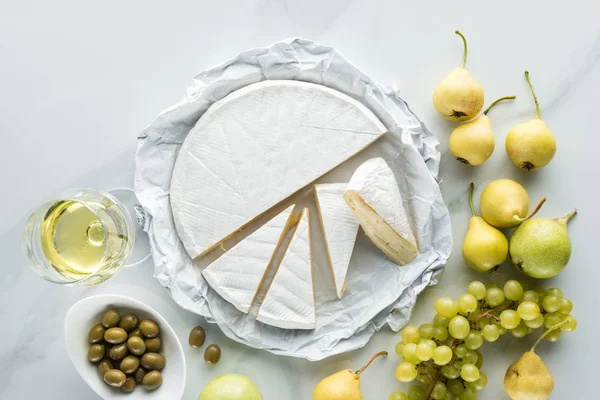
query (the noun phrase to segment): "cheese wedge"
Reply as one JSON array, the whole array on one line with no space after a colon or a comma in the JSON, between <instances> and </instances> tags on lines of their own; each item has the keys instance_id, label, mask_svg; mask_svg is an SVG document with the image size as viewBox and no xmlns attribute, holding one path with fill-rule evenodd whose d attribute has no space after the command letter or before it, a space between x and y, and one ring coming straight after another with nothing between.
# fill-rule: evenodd
<instances>
[{"instance_id":1,"label":"cheese wedge","mask_svg":"<svg viewBox=\"0 0 600 400\"><path fill-rule=\"evenodd\" d=\"M403 204L403 199L393 172L382 158L374 158L367 161L358 167L347 186L344 196L345 201L349 205L367 236L391 259L400 265L405 265L414 259L418 253L418 247Z\"/></svg>"},{"instance_id":2,"label":"cheese wedge","mask_svg":"<svg viewBox=\"0 0 600 400\"><path fill-rule=\"evenodd\" d=\"M263 323L285 329L315 329L316 323L315 300L313 282L313 270L311 258L309 214L308 209L304 208L301 218L294 231L293 235L257 315L257 319Z\"/></svg>"},{"instance_id":3,"label":"cheese wedge","mask_svg":"<svg viewBox=\"0 0 600 400\"><path fill-rule=\"evenodd\" d=\"M335 183L331 184L317 184L314 188L315 197L325 241L328 260L331 270L337 295L341 299L346 289L346 277L357 235L359 224L353 213L344 200L344 194L347 184L343 183Z\"/></svg>"},{"instance_id":4,"label":"cheese wedge","mask_svg":"<svg viewBox=\"0 0 600 400\"><path fill-rule=\"evenodd\" d=\"M271 262L276 250L280 245L285 236L298 220L298 216L293 215L293 204L236 245L203 270L202 274L211 287L220 295L242 312L248 313L253 303L259 289L267 273L268 267Z\"/></svg>"},{"instance_id":5,"label":"cheese wedge","mask_svg":"<svg viewBox=\"0 0 600 400\"><path fill-rule=\"evenodd\" d=\"M212 105L200 118L183 143L174 166L170 189L170 198L176 230L188 254L193 258L208 252L266 211L362 150L387 131L374 114L361 103L337 91L324 86L305 82L285 81L265 81L247 86L232 93Z\"/></svg>"}]
</instances>

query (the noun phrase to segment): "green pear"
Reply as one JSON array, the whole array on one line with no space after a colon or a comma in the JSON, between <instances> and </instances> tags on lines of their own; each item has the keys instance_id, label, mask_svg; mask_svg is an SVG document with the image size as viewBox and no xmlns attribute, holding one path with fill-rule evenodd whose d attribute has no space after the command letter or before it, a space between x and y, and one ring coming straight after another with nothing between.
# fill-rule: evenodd
<instances>
[{"instance_id":1,"label":"green pear","mask_svg":"<svg viewBox=\"0 0 600 400\"><path fill-rule=\"evenodd\" d=\"M556 140L553 134L541 118L539 103L529 77L529 72L525 70L525 76L533 96L536 108L536 118L525 123L518 124L507 133L505 145L507 154L515 166L528 171L532 171L543 167L550 163L556 152Z\"/></svg>"},{"instance_id":2,"label":"green pear","mask_svg":"<svg viewBox=\"0 0 600 400\"><path fill-rule=\"evenodd\" d=\"M540 279L550 278L560 273L568 263L571 253L571 243L567 228L568 223L578 212L574 211L563 217L554 219L536 218L525 222L516 229L511 238L510 245L510 255L514 266L528 276Z\"/></svg>"},{"instance_id":3,"label":"green pear","mask_svg":"<svg viewBox=\"0 0 600 400\"><path fill-rule=\"evenodd\" d=\"M473 196L474 186L472 182L470 188L469 201L472 213L466 236L463 242L462 253L467 265L476 271L481 272L487 272L493 270L505 261L508 255L508 241L502 232L488 224L483 218L476 215L473 203Z\"/></svg>"},{"instance_id":4,"label":"green pear","mask_svg":"<svg viewBox=\"0 0 600 400\"><path fill-rule=\"evenodd\" d=\"M484 94L482 86L477 82L465 68L467 53L467 44L466 39L462 33L457 30L454 32L462 38L464 47L462 63L461 67L456 68L449 72L436 87L433 94L433 104L437 111L445 118L451 121L466 121L472 119L479 113L483 106L484 102Z\"/></svg>"},{"instance_id":5,"label":"green pear","mask_svg":"<svg viewBox=\"0 0 600 400\"><path fill-rule=\"evenodd\" d=\"M363 400L360 385L360 375L378 356L387 356L388 353L384 351L376 354L370 359L368 363L359 370L355 372L352 370L342 370L327 377L318 383L313 392L312 400Z\"/></svg>"},{"instance_id":6,"label":"green pear","mask_svg":"<svg viewBox=\"0 0 600 400\"><path fill-rule=\"evenodd\" d=\"M515 99L517 96L506 96L496 100L479 116L473 120L460 125L454 129L449 138L449 148L451 152L458 161L473 166L477 166L482 164L490 157L494 150L495 146L495 141L490 119L487 115L491 108L499 102L508 99Z\"/></svg>"}]
</instances>

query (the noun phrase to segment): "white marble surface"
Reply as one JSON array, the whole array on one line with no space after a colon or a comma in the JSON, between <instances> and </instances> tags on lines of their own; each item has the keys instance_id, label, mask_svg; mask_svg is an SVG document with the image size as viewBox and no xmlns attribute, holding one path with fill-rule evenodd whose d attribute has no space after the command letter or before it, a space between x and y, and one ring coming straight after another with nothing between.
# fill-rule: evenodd
<instances>
[{"instance_id":1,"label":"white marble surface","mask_svg":"<svg viewBox=\"0 0 600 400\"><path fill-rule=\"evenodd\" d=\"M308 400L315 384L326 375L343 368L358 368L374 351L392 351L399 336L386 329L376 334L366 348L317 363L274 356L238 345L224 337L217 328L178 307L153 277L149 266L129 269L105 284L92 288L62 288L41 280L28 269L20 251L20 234L29 211L65 187L85 186L103 189L131 184L136 135L160 111L178 99L191 75L243 50L298 34L336 47L375 79L398 86L404 99L440 138L443 157L441 173L443 193L452 213L455 250L439 285L421 295L411 322L422 323L433 317L432 301L442 294L458 296L472 278L483 278L465 267L459 250L469 216L465 192L472 179L481 190L485 182L505 176L524 183L532 198L548 197L542 216L559 216L576 206L581 213L570 226L574 254L566 271L543 285L559 285L574 302L579 329L556 344L543 343L538 350L557 380L552 399L598 398L596 371L598 319L595 302L600 271L593 250L598 236L594 223L600 220L597 207L600 140L595 122L600 102L600 26L596 20L600 8L595 1L510 1L484 4L478 1L446 2L371 0L243 0L161 2L153 0L89 2L58 0L50 2L6 1L0 4L0 168L3 185L0 207L1 301L0 399L94 399L98 398L78 376L66 356L62 327L65 311L78 299L97 293L127 294L146 302L167 317L184 342L191 327L199 323L207 327L209 340L222 346L224 356L217 366L204 365L201 352L186 349L188 372L185 399L194 399L210 378L233 371L250 376L260 387L266 399ZM436 83L460 61L461 42L453 33L459 27L469 38L470 54L467 66L485 88L487 102L502 95L517 94L517 102L502 105L490 113L499 144L490 161L476 170L459 165L447 154L447 137L451 126L436 115L429 98ZM548 168L532 174L517 171L504 154L504 135L511 126L533 116L533 106L521 71L529 68L539 95L545 120L558 137L558 153ZM507 338L483 348L490 384L480 399L508 399L501 388L504 371L534 340ZM398 359L393 354L386 360L378 360L363 377L363 396L369 400L386 399L390 392L404 388L392 375ZM500 281L517 274L507 265L490 278Z\"/></svg>"}]
</instances>

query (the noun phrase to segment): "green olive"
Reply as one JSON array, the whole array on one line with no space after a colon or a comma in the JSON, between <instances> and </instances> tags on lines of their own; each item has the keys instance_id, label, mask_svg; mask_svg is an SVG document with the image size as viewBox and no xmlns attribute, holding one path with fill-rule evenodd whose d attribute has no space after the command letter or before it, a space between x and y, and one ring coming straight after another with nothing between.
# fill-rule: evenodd
<instances>
[{"instance_id":1,"label":"green olive","mask_svg":"<svg viewBox=\"0 0 600 400\"><path fill-rule=\"evenodd\" d=\"M92 344L89 349L88 352L88 360L91 362L95 363L100 361L104 358L106 349L104 345L102 344Z\"/></svg>"},{"instance_id":2,"label":"green olive","mask_svg":"<svg viewBox=\"0 0 600 400\"><path fill-rule=\"evenodd\" d=\"M124 329L117 327L114 327L107 329L104 334L104 338L108 343L115 344L120 344L126 341L128 336L126 331Z\"/></svg>"},{"instance_id":3,"label":"green olive","mask_svg":"<svg viewBox=\"0 0 600 400\"><path fill-rule=\"evenodd\" d=\"M147 390L154 390L161 386L162 382L162 376L160 372L158 371L151 371L144 376L142 380L142 386Z\"/></svg>"},{"instance_id":4,"label":"green olive","mask_svg":"<svg viewBox=\"0 0 600 400\"><path fill-rule=\"evenodd\" d=\"M141 383L143 378L146 374L146 370L142 367L140 367L134 372L133 376L136 382L137 383Z\"/></svg>"},{"instance_id":5,"label":"green olive","mask_svg":"<svg viewBox=\"0 0 600 400\"><path fill-rule=\"evenodd\" d=\"M211 364L215 364L220 360L221 352L220 348L218 345L212 344L206 348L204 355L204 358L206 362Z\"/></svg>"},{"instance_id":6,"label":"green olive","mask_svg":"<svg viewBox=\"0 0 600 400\"><path fill-rule=\"evenodd\" d=\"M195 326L191 331L189 335L189 345L193 348L199 348L203 346L206 337L204 329L200 326Z\"/></svg>"},{"instance_id":7,"label":"green olive","mask_svg":"<svg viewBox=\"0 0 600 400\"><path fill-rule=\"evenodd\" d=\"M136 383L134 379L131 377L127 377L125 383L120 387L120 391L124 393L130 393L134 391L136 387Z\"/></svg>"},{"instance_id":8,"label":"green olive","mask_svg":"<svg viewBox=\"0 0 600 400\"><path fill-rule=\"evenodd\" d=\"M99 376L100 374L101 379L103 379L105 374L108 370L114 369L113 363L108 359L104 359L98 363L98 367L97 368Z\"/></svg>"},{"instance_id":9,"label":"green olive","mask_svg":"<svg viewBox=\"0 0 600 400\"><path fill-rule=\"evenodd\" d=\"M105 330L104 326L100 323L91 328L88 335L88 339L89 343L97 343L101 342L104 338L104 334Z\"/></svg>"},{"instance_id":10,"label":"green olive","mask_svg":"<svg viewBox=\"0 0 600 400\"><path fill-rule=\"evenodd\" d=\"M152 338L156 337L159 333L159 327L157 323L155 321L151 320L142 320L139 325L140 332L147 338Z\"/></svg>"},{"instance_id":11,"label":"green olive","mask_svg":"<svg viewBox=\"0 0 600 400\"><path fill-rule=\"evenodd\" d=\"M140 360L136 357L132 355L130 355L122 359L119 369L125 373L127 374L131 374L133 373L139 368L140 364Z\"/></svg>"},{"instance_id":12,"label":"green olive","mask_svg":"<svg viewBox=\"0 0 600 400\"><path fill-rule=\"evenodd\" d=\"M129 332L128 337L129 338L134 337L138 337L143 338L143 336L140 331L139 328L135 328L133 331Z\"/></svg>"},{"instance_id":13,"label":"green olive","mask_svg":"<svg viewBox=\"0 0 600 400\"><path fill-rule=\"evenodd\" d=\"M139 318L134 314L131 313L124 315L121 319L119 323L119 327L123 329L127 332L130 332L137 328L139 322Z\"/></svg>"},{"instance_id":14,"label":"green olive","mask_svg":"<svg viewBox=\"0 0 600 400\"><path fill-rule=\"evenodd\" d=\"M160 350L161 346L161 341L159 337L144 340L146 348L148 352L157 352Z\"/></svg>"},{"instance_id":15,"label":"green olive","mask_svg":"<svg viewBox=\"0 0 600 400\"><path fill-rule=\"evenodd\" d=\"M103 314L102 321L102 325L106 328L116 327L119 323L120 319L120 315L118 311L115 309L109 309Z\"/></svg>"},{"instance_id":16,"label":"green olive","mask_svg":"<svg viewBox=\"0 0 600 400\"><path fill-rule=\"evenodd\" d=\"M126 343L121 343L123 344L116 345L112 347L109 351L109 357L113 360L117 361L123 359L128 353L128 349Z\"/></svg>"},{"instance_id":17,"label":"green olive","mask_svg":"<svg viewBox=\"0 0 600 400\"><path fill-rule=\"evenodd\" d=\"M154 353L150 352L152 353L147 353L143 355L141 359L141 363L144 368L148 370L161 370L165 365L165 359L163 355L158 353Z\"/></svg>"},{"instance_id":18,"label":"green olive","mask_svg":"<svg viewBox=\"0 0 600 400\"><path fill-rule=\"evenodd\" d=\"M126 376L123 372L117 369L112 369L108 371L107 371L104 376L104 381L109 385L115 387L121 387L125 382L127 377Z\"/></svg>"},{"instance_id":19,"label":"green olive","mask_svg":"<svg viewBox=\"0 0 600 400\"><path fill-rule=\"evenodd\" d=\"M139 356L143 355L146 351L147 347L146 348L146 344L142 338L135 336L131 337L127 340L127 347L130 352L135 355Z\"/></svg>"}]
</instances>

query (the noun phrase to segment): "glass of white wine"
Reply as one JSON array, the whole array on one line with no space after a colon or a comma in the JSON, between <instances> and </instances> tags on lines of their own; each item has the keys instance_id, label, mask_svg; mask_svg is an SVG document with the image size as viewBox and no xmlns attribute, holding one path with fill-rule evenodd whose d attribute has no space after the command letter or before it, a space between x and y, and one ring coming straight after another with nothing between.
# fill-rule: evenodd
<instances>
[{"instance_id":1,"label":"glass of white wine","mask_svg":"<svg viewBox=\"0 0 600 400\"><path fill-rule=\"evenodd\" d=\"M52 282L68 285L96 285L106 280L121 270L127 263L132 253L135 240L135 226L130 214L122 203L109 193L91 189L71 189L62 193L59 198L41 205L31 216L26 224L22 242L25 253L34 271L42 277Z\"/></svg>"}]
</instances>

